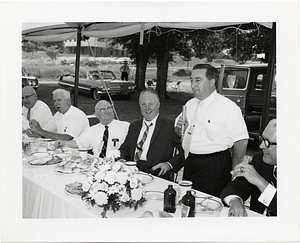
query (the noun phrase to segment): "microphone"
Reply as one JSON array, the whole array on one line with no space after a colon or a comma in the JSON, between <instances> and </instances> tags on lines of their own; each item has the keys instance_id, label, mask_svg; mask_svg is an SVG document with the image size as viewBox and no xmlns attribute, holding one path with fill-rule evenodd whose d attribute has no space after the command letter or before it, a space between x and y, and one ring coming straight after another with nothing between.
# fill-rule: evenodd
<instances>
[{"instance_id":1,"label":"microphone","mask_svg":"<svg viewBox=\"0 0 300 243\"><path fill-rule=\"evenodd\" d=\"M182 109L182 117L185 123L186 117L186 106L184 105ZM183 124L181 128L181 137L183 138L185 128L185 124Z\"/></svg>"}]
</instances>

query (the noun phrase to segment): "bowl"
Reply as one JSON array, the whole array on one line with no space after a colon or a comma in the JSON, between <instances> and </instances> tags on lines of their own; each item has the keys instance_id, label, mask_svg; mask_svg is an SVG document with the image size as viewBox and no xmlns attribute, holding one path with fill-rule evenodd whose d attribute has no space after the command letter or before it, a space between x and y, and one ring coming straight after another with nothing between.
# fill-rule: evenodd
<instances>
[{"instance_id":1,"label":"bowl","mask_svg":"<svg viewBox=\"0 0 300 243\"><path fill-rule=\"evenodd\" d=\"M197 198L196 199L195 212L203 216L210 217L218 217L220 214L221 209L222 211L223 206L224 205L220 202L214 199L208 198L203 198L199 197Z\"/></svg>"},{"instance_id":2,"label":"bowl","mask_svg":"<svg viewBox=\"0 0 300 243\"><path fill-rule=\"evenodd\" d=\"M36 153L32 153L32 156L37 159L40 159L48 157L50 154L47 152L34 152Z\"/></svg>"}]
</instances>

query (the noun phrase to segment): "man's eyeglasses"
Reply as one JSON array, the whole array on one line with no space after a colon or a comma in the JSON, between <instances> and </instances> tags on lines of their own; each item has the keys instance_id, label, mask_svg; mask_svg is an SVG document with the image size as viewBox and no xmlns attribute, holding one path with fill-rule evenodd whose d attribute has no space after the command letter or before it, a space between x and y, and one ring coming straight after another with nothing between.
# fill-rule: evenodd
<instances>
[{"instance_id":1,"label":"man's eyeglasses","mask_svg":"<svg viewBox=\"0 0 300 243\"><path fill-rule=\"evenodd\" d=\"M262 144L260 143L264 142L264 145L268 148L272 145L277 145L277 143L271 142L267 139L262 137L263 136L259 136L259 143Z\"/></svg>"},{"instance_id":2,"label":"man's eyeglasses","mask_svg":"<svg viewBox=\"0 0 300 243\"><path fill-rule=\"evenodd\" d=\"M114 109L111 107L112 106L105 108L101 108L97 110L103 113L106 111L110 112Z\"/></svg>"},{"instance_id":3,"label":"man's eyeglasses","mask_svg":"<svg viewBox=\"0 0 300 243\"><path fill-rule=\"evenodd\" d=\"M32 95L27 95L23 97L22 96L22 101L24 99L28 99L32 96L36 94L30 94Z\"/></svg>"}]
</instances>

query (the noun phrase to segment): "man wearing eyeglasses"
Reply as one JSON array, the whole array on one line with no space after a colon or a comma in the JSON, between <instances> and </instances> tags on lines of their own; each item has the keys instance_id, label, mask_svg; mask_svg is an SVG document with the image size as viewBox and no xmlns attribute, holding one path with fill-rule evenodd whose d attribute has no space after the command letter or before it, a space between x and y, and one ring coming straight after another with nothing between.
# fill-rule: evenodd
<instances>
[{"instance_id":1,"label":"man wearing eyeglasses","mask_svg":"<svg viewBox=\"0 0 300 243\"><path fill-rule=\"evenodd\" d=\"M64 141L58 140L55 145L58 147L68 146L74 148L81 148L92 149L94 155L98 157L106 157L107 152L114 150L118 150L120 146L124 141L127 134L128 128L130 124L126 121L122 121L114 119L114 113L112 105L106 100L101 100L96 104L95 109L95 115L98 119L100 123L90 127L81 135L77 138L73 140L68 141Z\"/></svg>"},{"instance_id":2,"label":"man wearing eyeglasses","mask_svg":"<svg viewBox=\"0 0 300 243\"><path fill-rule=\"evenodd\" d=\"M260 148L262 151L255 154L250 163L242 162L235 167L233 171L233 176L236 178L225 187L221 194L222 200L230 207L229 212L229 216L241 217L247 215L243 202L251 196L250 203L250 209L266 216L277 216L277 148L277 133L276 131L277 123L276 119L272 119L268 124L260 138Z\"/></svg>"},{"instance_id":3,"label":"man wearing eyeglasses","mask_svg":"<svg viewBox=\"0 0 300 243\"><path fill-rule=\"evenodd\" d=\"M30 86L25 86L22 90L22 104L23 104L22 108L23 122L23 130L29 129L29 121L33 119L37 120L40 124L41 127L44 128L48 121L52 119L52 114L50 109L47 104L42 101L37 99L37 94L34 88Z\"/></svg>"}]
</instances>

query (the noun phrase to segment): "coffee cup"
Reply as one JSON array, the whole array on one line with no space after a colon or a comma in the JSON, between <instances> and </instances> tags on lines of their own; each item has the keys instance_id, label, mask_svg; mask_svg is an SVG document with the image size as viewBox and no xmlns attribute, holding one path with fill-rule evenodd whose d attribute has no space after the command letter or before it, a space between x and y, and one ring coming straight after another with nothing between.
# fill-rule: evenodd
<instances>
[{"instance_id":1,"label":"coffee cup","mask_svg":"<svg viewBox=\"0 0 300 243\"><path fill-rule=\"evenodd\" d=\"M85 149L79 149L79 156L83 159L81 160L85 160L87 157L87 150Z\"/></svg>"},{"instance_id":2,"label":"coffee cup","mask_svg":"<svg viewBox=\"0 0 300 243\"><path fill-rule=\"evenodd\" d=\"M138 162L132 161L126 161L125 164L132 172L138 172L137 163Z\"/></svg>"},{"instance_id":3,"label":"coffee cup","mask_svg":"<svg viewBox=\"0 0 300 243\"><path fill-rule=\"evenodd\" d=\"M180 193L182 198L185 195L188 190L192 190L192 184L194 184L190 181L186 180L182 180L178 182L180 189Z\"/></svg>"}]
</instances>

